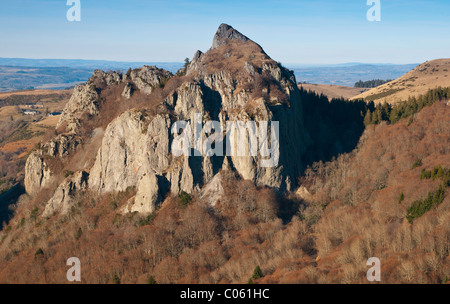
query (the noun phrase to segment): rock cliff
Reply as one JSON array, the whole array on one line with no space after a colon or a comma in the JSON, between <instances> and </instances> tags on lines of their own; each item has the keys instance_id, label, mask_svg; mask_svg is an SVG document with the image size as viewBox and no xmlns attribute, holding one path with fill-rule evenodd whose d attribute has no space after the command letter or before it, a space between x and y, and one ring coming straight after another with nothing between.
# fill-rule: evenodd
<instances>
[{"instance_id":1,"label":"rock cliff","mask_svg":"<svg viewBox=\"0 0 450 304\"><path fill-rule=\"evenodd\" d=\"M55 149L44 148L54 144L48 143L29 157L26 166L26 191L33 196L42 188L48 185L51 173L47 169L43 155L65 157L65 151L77 149L76 135L84 113L95 117L100 111L101 92L106 88L123 85L119 94L124 101L130 99L136 91L150 98L171 81L180 83L158 102L166 110L158 114L145 107L128 109L110 122L105 131L92 168L78 172L62 181L47 205L44 215L48 216L56 212L67 213L70 209L71 197L88 189L100 195L111 192L124 191L131 187L136 187L136 196L123 208L123 212L153 212L168 193L177 194L182 191L191 193L202 190L202 196L212 196L208 200L213 206L217 198L212 192L221 190L219 173L221 169L234 170L244 179L253 181L256 185L271 187L282 193L292 190L304 167L300 160L308 145L308 138L304 129L302 103L293 73L268 57L260 46L228 25L222 24L215 35L211 49L205 53L197 51L187 69L185 76L174 76L169 72L153 67L145 66L125 74L97 71L85 85L77 86L61 117L58 127L65 125L68 132L65 143L59 138ZM202 147L194 140L189 142L188 150L193 156L174 155L171 149L179 130L174 131L172 127L176 122L185 121L190 123L191 129L183 129L194 138L195 118L200 118L200 129L208 120L219 123L200 133L201 142L210 143L217 155L204 155ZM225 141L232 129L228 129L228 123L235 121L247 123L243 142ZM279 151L277 162L272 166L263 165L273 155L264 152L270 147ZM277 141L269 142L275 135L274 122L278 122L279 130ZM258 134L268 133L252 142L251 128ZM214 133L223 137L212 144L208 138ZM231 153L235 148L247 151L244 156ZM225 154L218 153L220 147L229 149ZM256 153L250 153L256 147Z\"/></svg>"}]
</instances>

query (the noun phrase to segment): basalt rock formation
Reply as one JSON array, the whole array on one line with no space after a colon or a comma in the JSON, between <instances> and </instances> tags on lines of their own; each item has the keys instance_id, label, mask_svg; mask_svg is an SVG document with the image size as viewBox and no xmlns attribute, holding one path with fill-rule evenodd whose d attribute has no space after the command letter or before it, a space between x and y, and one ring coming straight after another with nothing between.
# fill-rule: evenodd
<instances>
[{"instance_id":1,"label":"basalt rock formation","mask_svg":"<svg viewBox=\"0 0 450 304\"><path fill-rule=\"evenodd\" d=\"M152 98L167 85L176 83L170 91L159 100L158 111L144 107L127 109L109 123L106 128L93 165L65 178L56 189L46 208L45 215L50 217L54 212L68 213L73 196L88 190L100 195L112 192L125 191L130 188L136 188L136 196L123 208L123 212L152 212L168 193L177 194L183 191L189 193L200 191L204 195L215 189L221 189L219 173L223 169L233 170L244 179L250 180L259 186L267 186L281 193L294 190L299 176L305 167L301 159L307 148L310 140L304 126L302 103L294 74L270 58L260 46L228 25L222 24L215 35L212 48L205 53L197 51L183 76L174 76L169 72L153 67L145 66L125 74L115 72L107 73L97 70L86 84L77 86L61 117L57 127L64 130L63 134L30 155L26 165L26 192L35 196L42 188L50 186L53 173L44 161L46 157L71 158L70 151L81 149L79 131L84 122L83 117L95 120L101 112L102 91L118 87L117 102L127 103L136 93L142 98ZM228 121L256 122L257 131L269 127L269 137L274 135L269 122L279 122L278 146L268 145L279 150L279 159L274 166L261 166L262 162L271 156L260 153L244 156L228 155L176 156L170 151L176 135L171 128L176 121L190 121L192 129L196 115L200 115L201 122L218 121L225 136ZM257 148L261 147L270 138L259 138ZM191 142L191 152L198 150L195 142ZM230 144L233 149L241 143L234 142ZM246 141L245 148L250 150L250 145ZM204 140L208 136L201 134Z\"/></svg>"}]
</instances>

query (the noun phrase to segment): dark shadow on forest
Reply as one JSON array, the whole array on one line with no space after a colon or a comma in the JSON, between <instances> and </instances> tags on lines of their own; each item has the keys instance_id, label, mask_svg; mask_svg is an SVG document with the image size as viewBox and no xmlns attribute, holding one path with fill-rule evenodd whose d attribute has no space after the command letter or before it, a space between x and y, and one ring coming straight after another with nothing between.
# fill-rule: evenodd
<instances>
[{"instance_id":1,"label":"dark shadow on forest","mask_svg":"<svg viewBox=\"0 0 450 304\"><path fill-rule=\"evenodd\" d=\"M374 106L372 102L368 104L362 100L350 101L342 98L329 100L324 94L319 95L311 91L307 91L300 87L300 92L303 109L303 119L308 139L308 147L302 158L302 162L304 169L316 162L329 162L341 154L351 152L356 148L365 128L364 121L364 117L368 110L374 111ZM300 207L306 203L298 198L288 198L283 196L279 198L280 202L278 216L282 219L284 224L289 223L294 215L298 215Z\"/></svg>"},{"instance_id":2,"label":"dark shadow on forest","mask_svg":"<svg viewBox=\"0 0 450 304\"><path fill-rule=\"evenodd\" d=\"M365 128L364 123L364 115L371 106L362 100L351 101L344 99L332 99L330 102L324 94L319 95L311 91L307 91L300 87L300 93L303 107L304 125L310 138L310 144L306 152L303 157L303 164L309 166L318 161L326 162L331 160L340 154L350 152L356 148L360 138Z\"/></svg>"},{"instance_id":3,"label":"dark shadow on forest","mask_svg":"<svg viewBox=\"0 0 450 304\"><path fill-rule=\"evenodd\" d=\"M15 204L20 196L25 193L25 190L23 185L19 183L4 193L3 192L0 196L0 224L1 222L0 230L4 229L3 224L4 223L8 224L13 214L13 212L10 207L13 204Z\"/></svg>"}]
</instances>

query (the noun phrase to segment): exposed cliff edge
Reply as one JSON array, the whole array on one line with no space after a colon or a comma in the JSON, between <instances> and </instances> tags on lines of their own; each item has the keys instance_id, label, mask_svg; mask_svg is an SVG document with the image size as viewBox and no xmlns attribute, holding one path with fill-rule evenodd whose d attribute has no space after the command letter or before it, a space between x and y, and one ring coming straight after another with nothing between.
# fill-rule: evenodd
<instances>
[{"instance_id":1,"label":"exposed cliff edge","mask_svg":"<svg viewBox=\"0 0 450 304\"><path fill-rule=\"evenodd\" d=\"M281 193L293 190L305 165L301 161L310 141L304 127L302 102L293 72L286 69L269 57L260 46L228 25L222 24L215 35L211 49L205 53L197 51L186 71L186 76L174 76L169 72L153 67L146 66L126 73L96 71L87 83L76 87L57 127L64 130L58 139L65 138L65 144L59 144L58 151L50 153L43 148L31 154L26 165L26 189L28 194L35 195L43 188L51 184L51 171L46 165L44 155L62 158L72 156L66 151L76 151L80 143L77 135L81 126L87 122L86 117L93 121L101 115L105 91L117 89L114 101L126 109L108 124L97 152L93 166L82 170L63 180L56 189L46 208L45 215L49 216L55 212L65 213L70 210L71 198L80 192L88 190L100 195L111 192L124 191L130 188L136 188L136 195L123 210L123 212L153 212L168 193L177 194L182 191L192 193L200 190L213 180L214 184L204 194L220 188L220 178L214 178L222 168L229 168L239 174L243 179L250 180L257 185L270 187ZM268 136L258 138L256 144L258 154L250 153L252 145L250 133L246 134L244 143L231 141L228 149L243 148L249 153L242 156L228 154L224 155L176 156L170 150L177 134L173 134L172 125L179 121L189 121L193 133L196 114L201 123L216 120L225 139L228 134L227 121L255 122L255 135L268 129ZM272 155L260 152L263 145L279 150L279 158L273 167L260 165ZM126 107L127 103L138 97L143 101L138 108ZM276 142L269 142L274 135L273 122L279 122L279 134ZM189 151L197 154L201 148L192 140ZM201 139L206 143L213 132L201 132ZM215 141L215 147L226 146L224 142ZM156 106L149 100L157 100Z\"/></svg>"}]
</instances>

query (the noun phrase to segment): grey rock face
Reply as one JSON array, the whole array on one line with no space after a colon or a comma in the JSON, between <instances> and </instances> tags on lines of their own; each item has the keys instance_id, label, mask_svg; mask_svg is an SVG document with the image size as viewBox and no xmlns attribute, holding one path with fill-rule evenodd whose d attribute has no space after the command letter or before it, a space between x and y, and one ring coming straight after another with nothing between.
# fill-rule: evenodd
<instances>
[{"instance_id":1,"label":"grey rock face","mask_svg":"<svg viewBox=\"0 0 450 304\"><path fill-rule=\"evenodd\" d=\"M100 97L99 92L103 89L107 87L121 83L124 76L120 73L114 72L106 73L100 70L95 70L93 75L86 84L76 86L72 95L69 101L66 105L59 121L56 127L58 128L67 123L67 131L75 133L80 123L80 119L83 114L87 113L91 115L97 115L99 112L99 101Z\"/></svg>"},{"instance_id":2,"label":"grey rock face","mask_svg":"<svg viewBox=\"0 0 450 304\"><path fill-rule=\"evenodd\" d=\"M64 180L49 203L47 215L59 210L69 210L74 192L88 188L95 193L102 194L110 192L124 191L129 187L136 187L137 194L122 211L127 212L153 212L162 198L169 192L176 195L182 191L192 193L203 187L203 197L211 196L210 204L214 205L218 199L212 192L222 193L219 170L234 170L244 179L253 181L256 185L271 187L281 192L288 191L293 188L292 181L297 181L303 169L301 159L309 144L303 124L303 111L300 96L293 73L262 54L263 63L241 60L241 69L237 76L226 70L209 70L206 66L208 53L197 52L188 68L186 80L160 101L170 114L148 114L146 110L128 110L112 121L105 130L94 164L82 181L78 175ZM257 131L267 122L279 122L279 163L273 167L260 166L264 157L260 153L253 156L176 156L172 154L171 147L175 137L171 129L173 123L182 120L194 122L194 114L200 114L202 121L209 120L218 121L225 137L227 122L234 121L255 122ZM96 115L98 108L96 104L99 94L94 82L100 87L118 84L122 81L132 81L125 86L122 95L127 98L131 97L131 86L149 95L156 87L163 85L173 74L153 67L145 66L130 72L130 78L124 80L122 75L96 73L89 85L77 87L71 100L66 107L63 122L73 122L75 132L77 117L84 111ZM28 193L37 193L42 186L48 183L50 173L45 171L45 164L40 154L31 155L27 163L26 184ZM270 93L270 86L259 88L267 97L255 97L250 89L258 77L268 77L286 95L282 101ZM231 40L246 42L250 40L229 26L221 25L214 38L213 49ZM61 157L73 148L75 140L59 138L57 143L47 144L46 153ZM248 148L248 143L233 143L232 149L242 144ZM191 141L191 151L199 148ZM260 138L258 143L267 142L268 138Z\"/></svg>"},{"instance_id":3,"label":"grey rock face","mask_svg":"<svg viewBox=\"0 0 450 304\"><path fill-rule=\"evenodd\" d=\"M48 166L45 162L44 157L58 157L62 158L68 156L70 152L76 151L77 146L81 144L81 139L72 134L73 135L59 135L53 139L43 144L41 148L31 153L26 162L25 167L25 179L24 183L26 192L30 195L34 195L38 193L40 189L51 185L53 178L53 174Z\"/></svg>"},{"instance_id":4,"label":"grey rock face","mask_svg":"<svg viewBox=\"0 0 450 304\"><path fill-rule=\"evenodd\" d=\"M43 217L51 216L54 212L58 212L62 214L66 214L72 206L74 201L73 196L78 192L87 189L88 175L85 171L81 171L76 173L72 176L65 179L59 186L55 192L52 198L47 203L43 213Z\"/></svg>"},{"instance_id":5,"label":"grey rock face","mask_svg":"<svg viewBox=\"0 0 450 304\"><path fill-rule=\"evenodd\" d=\"M249 39L229 25L225 24L220 24L219 28L214 37L213 43L212 45L212 49L214 49L224 44L229 40L238 40L244 42L248 41Z\"/></svg>"},{"instance_id":6,"label":"grey rock face","mask_svg":"<svg viewBox=\"0 0 450 304\"><path fill-rule=\"evenodd\" d=\"M122 92L121 96L127 99L130 99L133 92L133 89L130 83L127 83L124 88L123 92Z\"/></svg>"},{"instance_id":7,"label":"grey rock face","mask_svg":"<svg viewBox=\"0 0 450 304\"><path fill-rule=\"evenodd\" d=\"M202 199L206 200L209 204L210 205L214 207L217 203L222 197L224 193L224 190L222 184L222 177L220 173L216 175L215 175L213 179L205 185L205 187L201 190L200 195L200 199Z\"/></svg>"},{"instance_id":8,"label":"grey rock face","mask_svg":"<svg viewBox=\"0 0 450 304\"><path fill-rule=\"evenodd\" d=\"M62 134L44 144L41 148L44 154L52 157L56 157L58 156L62 158L66 156L71 152L76 150L77 146L81 144L82 140L75 135L71 134L72 135L64 135Z\"/></svg>"},{"instance_id":9,"label":"grey rock face","mask_svg":"<svg viewBox=\"0 0 450 304\"><path fill-rule=\"evenodd\" d=\"M193 113L204 113L204 105L203 92L201 88L198 84L194 83L184 83L177 91L177 98L175 108L175 113L180 120L191 119L193 120Z\"/></svg>"},{"instance_id":10,"label":"grey rock face","mask_svg":"<svg viewBox=\"0 0 450 304\"><path fill-rule=\"evenodd\" d=\"M124 77L123 73L111 72L107 73L101 70L95 70L93 74L93 75L88 82L89 83L93 83L97 88L101 88L108 87L112 85L121 83L123 81Z\"/></svg>"},{"instance_id":11,"label":"grey rock face","mask_svg":"<svg viewBox=\"0 0 450 304\"><path fill-rule=\"evenodd\" d=\"M119 191L124 191L131 186L135 186L147 168L142 165L147 157L147 145L146 139L147 125L146 118L141 111L127 111L122 114L109 125L105 131L101 146L97 154L96 160L90 174L89 187L100 193Z\"/></svg>"},{"instance_id":12,"label":"grey rock face","mask_svg":"<svg viewBox=\"0 0 450 304\"><path fill-rule=\"evenodd\" d=\"M133 70L130 75L131 79L139 90L146 94L151 94L155 88L161 85L165 85L163 84L174 75L166 70L160 69L154 66L143 66L142 68Z\"/></svg>"},{"instance_id":13,"label":"grey rock face","mask_svg":"<svg viewBox=\"0 0 450 304\"><path fill-rule=\"evenodd\" d=\"M56 127L58 128L66 123L67 125L67 130L70 132L75 132L79 126L80 120L82 114L87 113L91 115L97 115L99 110L98 107L99 95L95 88L93 84L89 83L85 85L77 85L69 101L66 105L63 111L60 119Z\"/></svg>"},{"instance_id":14,"label":"grey rock face","mask_svg":"<svg viewBox=\"0 0 450 304\"><path fill-rule=\"evenodd\" d=\"M139 181L137 189L137 193L135 197L134 202L128 205L123 212L126 213L130 212L149 213L153 212L156 208L156 204L158 203L160 195L159 194L159 188L157 178L155 174L151 172L144 175Z\"/></svg>"},{"instance_id":15,"label":"grey rock face","mask_svg":"<svg viewBox=\"0 0 450 304\"><path fill-rule=\"evenodd\" d=\"M52 175L49 168L45 163L39 151L36 151L31 153L27 160L25 167L25 179L24 183L26 192L30 195L34 195L38 193L40 189L46 186L50 185Z\"/></svg>"},{"instance_id":16,"label":"grey rock face","mask_svg":"<svg viewBox=\"0 0 450 304\"><path fill-rule=\"evenodd\" d=\"M193 57L193 60L192 58L191 63L196 63L200 58L203 54L200 50L197 50Z\"/></svg>"},{"instance_id":17,"label":"grey rock face","mask_svg":"<svg viewBox=\"0 0 450 304\"><path fill-rule=\"evenodd\" d=\"M249 75L254 76L256 72L256 70L254 66L247 62L245 62L245 66L244 67L246 71Z\"/></svg>"},{"instance_id":18,"label":"grey rock face","mask_svg":"<svg viewBox=\"0 0 450 304\"><path fill-rule=\"evenodd\" d=\"M119 84L126 81L129 81L127 75L115 72L106 73L100 70L96 70L93 75L86 84L76 86L72 95L65 107L56 128L66 125L67 131L76 133L80 125L80 119L85 113L94 116L99 114L100 92L108 87ZM166 70L156 68L153 66L145 66L141 68L131 71L130 78L134 85L145 94L149 94L157 87L162 86L174 75ZM131 84L127 83L121 95L127 99L131 98L133 91Z\"/></svg>"}]
</instances>

